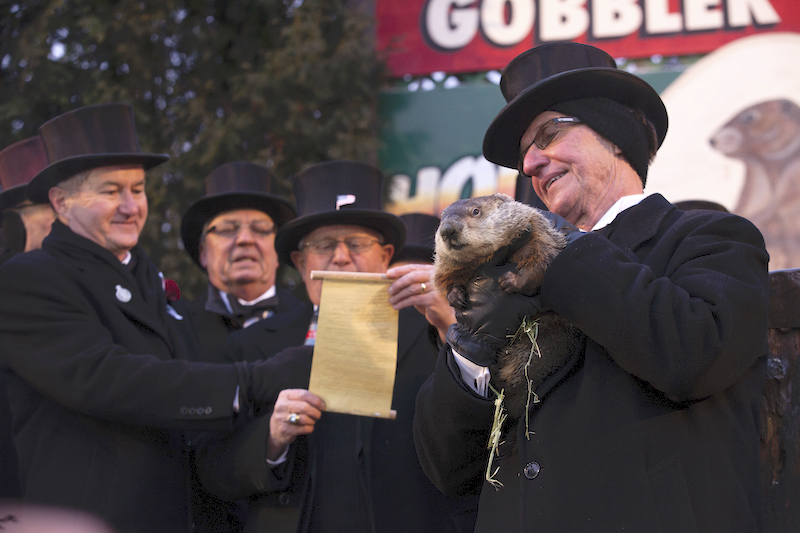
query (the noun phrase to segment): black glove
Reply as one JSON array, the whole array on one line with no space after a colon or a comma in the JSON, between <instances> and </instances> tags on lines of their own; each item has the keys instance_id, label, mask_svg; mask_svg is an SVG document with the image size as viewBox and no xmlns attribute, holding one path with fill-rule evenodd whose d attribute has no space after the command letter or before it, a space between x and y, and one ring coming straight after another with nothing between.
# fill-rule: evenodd
<instances>
[{"instance_id":1,"label":"black glove","mask_svg":"<svg viewBox=\"0 0 800 533\"><path fill-rule=\"evenodd\" d=\"M456 309L456 324L450 326L446 336L447 341L456 352L479 366L488 366L496 362L498 351L507 343L517 330L525 316L533 317L545 311L538 298L504 291L499 286L498 278L506 272L517 267L512 263L500 266L488 266L478 269L476 276L467 286L466 294L467 304L464 309Z\"/></svg>"},{"instance_id":2,"label":"black glove","mask_svg":"<svg viewBox=\"0 0 800 533\"><path fill-rule=\"evenodd\" d=\"M549 220L556 230L560 231L566 238L568 244L573 242L585 234L586 233L582 231L574 225L559 215L547 210L539 210L542 215Z\"/></svg>"}]
</instances>

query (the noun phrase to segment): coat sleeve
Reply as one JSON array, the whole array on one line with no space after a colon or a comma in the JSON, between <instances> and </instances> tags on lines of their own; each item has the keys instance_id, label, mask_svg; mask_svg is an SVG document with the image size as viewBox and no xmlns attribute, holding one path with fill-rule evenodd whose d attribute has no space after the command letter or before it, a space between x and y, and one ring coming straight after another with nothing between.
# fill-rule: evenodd
<instances>
[{"instance_id":1,"label":"coat sleeve","mask_svg":"<svg viewBox=\"0 0 800 533\"><path fill-rule=\"evenodd\" d=\"M274 467L266 462L266 445L269 434L270 413L252 419L231 434L221 435L207 432L197 436L195 440L196 449L195 456L198 475L206 490L224 500L247 498L264 493L285 490L288 486L295 457L295 446L291 446L285 462Z\"/></svg>"},{"instance_id":2,"label":"coat sleeve","mask_svg":"<svg viewBox=\"0 0 800 533\"><path fill-rule=\"evenodd\" d=\"M87 289L74 282L74 278L62 268L44 268L39 261L22 261L4 264L0 281L0 356L4 365L41 395L70 409L91 416L118 422L177 429L232 428L234 398L238 377L234 365L212 365L172 359L164 344L154 340L145 329L123 316L114 324L125 331L127 345L137 344L135 351L115 341L114 333L104 324L103 315L120 311L99 309L87 294ZM147 348L162 352L159 356Z\"/></svg>"},{"instance_id":3,"label":"coat sleeve","mask_svg":"<svg viewBox=\"0 0 800 533\"><path fill-rule=\"evenodd\" d=\"M298 465L304 465L303 447L298 453L297 441L290 446L290 452L286 462L276 467L269 465L266 460L266 449L269 436L269 423L273 405L281 391L287 389L308 389L313 353L312 347L301 346L284 350L268 359L253 363L252 372L261 384L255 389L257 397L269 400L264 403L254 403L252 407L257 416L253 416L231 434L221 434L217 432L206 432L195 437L196 461L199 476L206 489L222 499L228 500L248 497L285 490ZM236 356L228 352L228 358Z\"/></svg>"},{"instance_id":4,"label":"coat sleeve","mask_svg":"<svg viewBox=\"0 0 800 533\"><path fill-rule=\"evenodd\" d=\"M413 426L414 440L418 458L424 471L433 484L444 494L452 496L480 493L489 452L487 448L493 415L493 401L479 396L468 388L461 379L449 348L446 344L440 351L435 370L422 386L417 396Z\"/></svg>"},{"instance_id":5,"label":"coat sleeve","mask_svg":"<svg viewBox=\"0 0 800 533\"><path fill-rule=\"evenodd\" d=\"M644 243L643 248L653 247L653 251L645 253L623 249L598 232L586 235L568 247L552 262L545 275L540 294L543 303L569 320L603 348L621 368L662 392L670 400L680 402L699 400L730 387L765 353L768 306L768 259L760 233L750 222L734 215L692 216L691 221L669 229L654 243Z\"/></svg>"}]
</instances>

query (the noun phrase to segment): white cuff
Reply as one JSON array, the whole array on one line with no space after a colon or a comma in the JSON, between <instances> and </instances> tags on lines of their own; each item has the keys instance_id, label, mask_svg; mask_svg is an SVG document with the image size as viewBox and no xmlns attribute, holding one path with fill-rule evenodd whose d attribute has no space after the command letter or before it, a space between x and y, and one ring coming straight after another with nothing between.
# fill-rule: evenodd
<instances>
[{"instance_id":1,"label":"white cuff","mask_svg":"<svg viewBox=\"0 0 800 533\"><path fill-rule=\"evenodd\" d=\"M478 394L484 397L488 397L488 385L491 377L488 368L480 366L470 361L453 350L452 350L456 363L460 369L463 381L473 390Z\"/></svg>"},{"instance_id":2,"label":"white cuff","mask_svg":"<svg viewBox=\"0 0 800 533\"><path fill-rule=\"evenodd\" d=\"M273 467L278 466L282 464L286 461L289 449L289 445L287 445L284 450L282 454L275 460L266 459L267 464Z\"/></svg>"}]
</instances>

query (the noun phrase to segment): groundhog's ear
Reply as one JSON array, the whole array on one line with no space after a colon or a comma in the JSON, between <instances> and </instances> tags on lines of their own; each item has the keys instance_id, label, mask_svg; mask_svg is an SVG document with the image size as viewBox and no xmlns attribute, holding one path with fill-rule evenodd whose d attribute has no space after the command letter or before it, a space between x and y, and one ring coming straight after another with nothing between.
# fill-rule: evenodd
<instances>
[{"instance_id":1,"label":"groundhog's ear","mask_svg":"<svg viewBox=\"0 0 800 533\"><path fill-rule=\"evenodd\" d=\"M502 202L512 202L515 200L514 199L507 195L503 193L495 193L493 196Z\"/></svg>"}]
</instances>

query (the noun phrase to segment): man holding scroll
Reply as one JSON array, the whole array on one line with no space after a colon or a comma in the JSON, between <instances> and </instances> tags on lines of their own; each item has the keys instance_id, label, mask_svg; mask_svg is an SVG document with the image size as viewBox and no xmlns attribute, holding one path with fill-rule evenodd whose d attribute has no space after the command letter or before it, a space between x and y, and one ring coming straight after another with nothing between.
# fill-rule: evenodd
<instances>
[{"instance_id":1,"label":"man holding scroll","mask_svg":"<svg viewBox=\"0 0 800 533\"><path fill-rule=\"evenodd\" d=\"M448 304L424 283L430 279L430 270L417 264L390 270L389 278L398 278L390 289L392 304L400 310L396 377L392 407L398 414L394 420L325 412L322 400L305 389L282 390L270 416L257 417L246 429L206 450L224 460L202 474L209 489L226 498L252 497L245 531L381 531L449 532L473 530L477 499L445 497L427 480L415 456L411 428L417 391L435 366L437 338L441 338L454 318ZM405 228L399 218L381 210L383 174L371 165L348 161L333 161L310 166L295 177L293 183L299 217L283 226L276 237L276 249L282 262L293 262L305 281L310 300L318 308L323 283L309 277L312 270L385 273L393 254L404 244ZM229 338L234 351L244 360L260 359L267 350L256 326L235 333ZM274 357L296 357L300 365L311 357L315 326L312 322L306 346L287 350Z\"/></svg>"}]
</instances>

